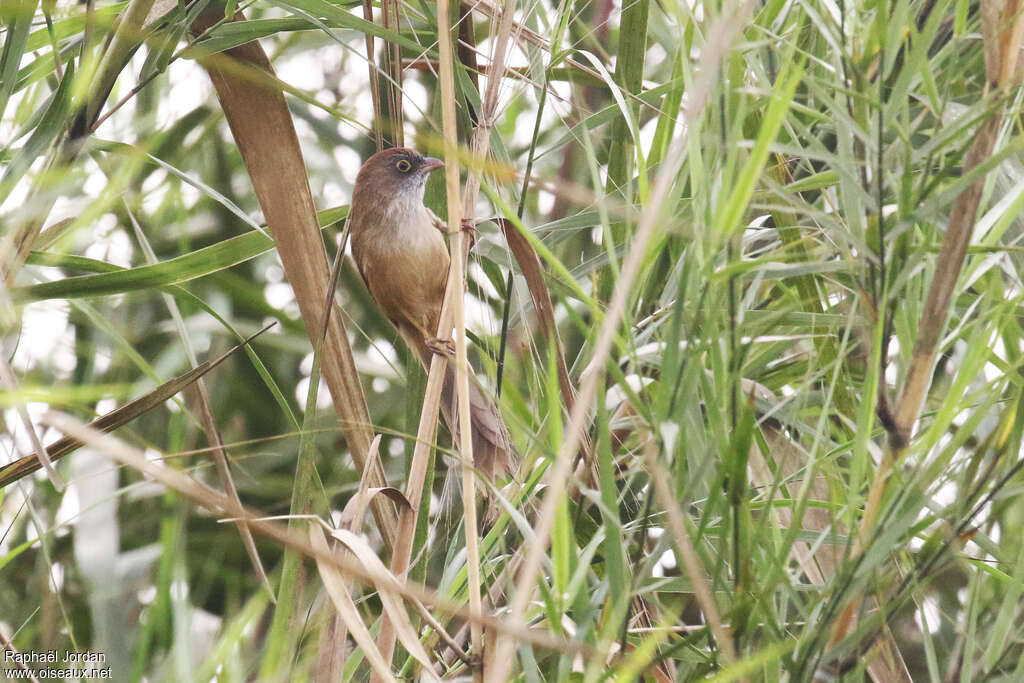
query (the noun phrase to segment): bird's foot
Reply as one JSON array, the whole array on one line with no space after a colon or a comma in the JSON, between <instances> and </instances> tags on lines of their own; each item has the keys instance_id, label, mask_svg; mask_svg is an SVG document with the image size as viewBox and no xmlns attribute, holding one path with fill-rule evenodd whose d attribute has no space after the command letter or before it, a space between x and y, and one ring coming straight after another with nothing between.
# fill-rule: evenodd
<instances>
[{"instance_id":1,"label":"bird's foot","mask_svg":"<svg viewBox=\"0 0 1024 683\"><path fill-rule=\"evenodd\" d=\"M461 231L467 233L470 241L470 249L475 245L479 232L476 226L476 220L465 217L461 219L461 226L460 230L450 230L445 222L439 217L431 211L430 214L432 218L432 225L443 234L450 237L456 235Z\"/></svg>"},{"instance_id":2,"label":"bird's foot","mask_svg":"<svg viewBox=\"0 0 1024 683\"><path fill-rule=\"evenodd\" d=\"M470 242L470 248L475 246L479 233L475 220L470 218L462 218L461 223L461 230L467 234Z\"/></svg>"},{"instance_id":3,"label":"bird's foot","mask_svg":"<svg viewBox=\"0 0 1024 683\"><path fill-rule=\"evenodd\" d=\"M435 354L443 356L451 361L455 357L456 349L454 341L450 339L432 338L428 338L425 342L426 348Z\"/></svg>"}]
</instances>

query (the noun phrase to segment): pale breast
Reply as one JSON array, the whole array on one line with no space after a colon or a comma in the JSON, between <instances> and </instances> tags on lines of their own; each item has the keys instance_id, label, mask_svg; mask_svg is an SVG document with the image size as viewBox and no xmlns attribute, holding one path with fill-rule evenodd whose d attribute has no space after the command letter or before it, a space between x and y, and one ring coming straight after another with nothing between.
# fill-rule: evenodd
<instances>
[{"instance_id":1,"label":"pale breast","mask_svg":"<svg viewBox=\"0 0 1024 683\"><path fill-rule=\"evenodd\" d=\"M380 308L396 323L410 323L418 328L424 327L432 333L436 328L449 267L449 255L441 233L430 222L429 214L421 209L412 213L416 220L397 223L384 219L373 229L361 229L353 233L353 254L370 292Z\"/></svg>"}]
</instances>

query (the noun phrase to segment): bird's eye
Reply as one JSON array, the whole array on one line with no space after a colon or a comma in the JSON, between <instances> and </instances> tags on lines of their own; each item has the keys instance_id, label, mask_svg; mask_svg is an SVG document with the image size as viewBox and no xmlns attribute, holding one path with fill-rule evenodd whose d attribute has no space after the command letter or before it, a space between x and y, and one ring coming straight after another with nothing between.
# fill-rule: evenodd
<instances>
[{"instance_id":1,"label":"bird's eye","mask_svg":"<svg viewBox=\"0 0 1024 683\"><path fill-rule=\"evenodd\" d=\"M396 163L396 167L400 172L405 173L410 171L412 166L410 162L406 159L401 159Z\"/></svg>"}]
</instances>

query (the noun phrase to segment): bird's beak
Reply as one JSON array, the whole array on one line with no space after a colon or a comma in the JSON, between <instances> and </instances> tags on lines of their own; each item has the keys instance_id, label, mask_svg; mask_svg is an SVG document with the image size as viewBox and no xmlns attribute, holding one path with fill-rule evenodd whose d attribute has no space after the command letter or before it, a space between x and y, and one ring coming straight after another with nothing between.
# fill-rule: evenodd
<instances>
[{"instance_id":1,"label":"bird's beak","mask_svg":"<svg viewBox=\"0 0 1024 683\"><path fill-rule=\"evenodd\" d=\"M426 174L444 166L444 162L436 158L430 157L426 157L421 167L421 172Z\"/></svg>"}]
</instances>

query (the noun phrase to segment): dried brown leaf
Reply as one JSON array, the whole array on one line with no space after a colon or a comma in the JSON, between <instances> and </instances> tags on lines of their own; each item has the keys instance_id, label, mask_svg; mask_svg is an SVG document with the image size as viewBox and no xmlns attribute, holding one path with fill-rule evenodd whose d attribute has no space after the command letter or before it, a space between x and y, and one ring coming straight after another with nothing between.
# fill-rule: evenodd
<instances>
[{"instance_id":1,"label":"dried brown leaf","mask_svg":"<svg viewBox=\"0 0 1024 683\"><path fill-rule=\"evenodd\" d=\"M266 54L258 43L252 42L218 54L201 58L200 62L209 74L251 180L298 304L309 336L315 343L324 319L324 305L329 287L328 263L297 135L283 93L270 80L273 70ZM372 435L369 414L341 316L329 316L322 357L324 378L331 393L341 428L354 460L362 472L368 466L372 468L371 481L374 486L385 486L384 473L378 462L366 463ZM397 517L394 507L385 497L375 497L372 507L382 536L390 548L396 539ZM193 25L193 31L200 32L224 17L222 13L209 12L200 16ZM245 17L239 12L233 19L241 22Z\"/></svg>"}]
</instances>

